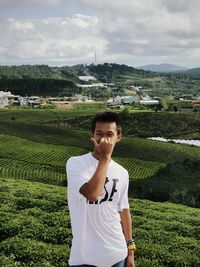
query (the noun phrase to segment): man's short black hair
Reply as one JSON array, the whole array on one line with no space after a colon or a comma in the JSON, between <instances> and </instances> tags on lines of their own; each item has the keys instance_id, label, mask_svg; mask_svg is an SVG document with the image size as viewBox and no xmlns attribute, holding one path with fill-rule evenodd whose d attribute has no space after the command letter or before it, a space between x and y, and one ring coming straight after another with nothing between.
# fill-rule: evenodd
<instances>
[{"instance_id":1,"label":"man's short black hair","mask_svg":"<svg viewBox=\"0 0 200 267\"><path fill-rule=\"evenodd\" d=\"M97 121L98 122L115 122L117 126L118 130L118 133L121 133L121 124L120 119L118 114L113 112L104 112L100 113L97 113L93 119L92 122L91 127L92 125L91 129L93 134L95 131Z\"/></svg>"}]
</instances>

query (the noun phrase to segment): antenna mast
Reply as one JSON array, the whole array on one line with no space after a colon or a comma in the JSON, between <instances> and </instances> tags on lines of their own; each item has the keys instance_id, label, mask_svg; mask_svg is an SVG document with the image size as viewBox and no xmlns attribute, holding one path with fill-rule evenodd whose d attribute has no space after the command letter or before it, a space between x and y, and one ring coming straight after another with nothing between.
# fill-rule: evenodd
<instances>
[{"instance_id":1,"label":"antenna mast","mask_svg":"<svg viewBox=\"0 0 200 267\"><path fill-rule=\"evenodd\" d=\"M94 64L97 65L97 55L96 50L95 48L95 53Z\"/></svg>"}]
</instances>

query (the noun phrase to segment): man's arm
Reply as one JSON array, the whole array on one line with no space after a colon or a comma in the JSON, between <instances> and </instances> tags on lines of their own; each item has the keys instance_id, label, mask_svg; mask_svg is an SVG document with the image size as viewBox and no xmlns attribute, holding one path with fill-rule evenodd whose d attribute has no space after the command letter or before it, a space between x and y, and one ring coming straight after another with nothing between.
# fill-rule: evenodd
<instances>
[{"instance_id":1,"label":"man's arm","mask_svg":"<svg viewBox=\"0 0 200 267\"><path fill-rule=\"evenodd\" d=\"M113 142L108 138L102 138L99 144L93 139L92 139L94 143L95 147L95 148L99 153L99 162L96 170L94 174L88 182L83 185L80 189L80 193L85 196L88 200L92 201L96 201L103 191L104 186L109 163L110 162L112 153L114 146Z\"/></svg>"},{"instance_id":2,"label":"man's arm","mask_svg":"<svg viewBox=\"0 0 200 267\"><path fill-rule=\"evenodd\" d=\"M123 209L123 210L118 213L120 213L122 229L125 237L126 241L131 240L132 240L132 221L130 211L129 209ZM134 261L134 250L128 250L128 253L126 261L126 267L133 267L135 266Z\"/></svg>"},{"instance_id":3,"label":"man's arm","mask_svg":"<svg viewBox=\"0 0 200 267\"><path fill-rule=\"evenodd\" d=\"M92 201L96 201L101 194L102 193L105 182L108 166L110 159L108 158L106 159L102 158L104 159L99 159L99 162L96 170L94 174L91 179L80 188L80 193L89 200Z\"/></svg>"}]
</instances>

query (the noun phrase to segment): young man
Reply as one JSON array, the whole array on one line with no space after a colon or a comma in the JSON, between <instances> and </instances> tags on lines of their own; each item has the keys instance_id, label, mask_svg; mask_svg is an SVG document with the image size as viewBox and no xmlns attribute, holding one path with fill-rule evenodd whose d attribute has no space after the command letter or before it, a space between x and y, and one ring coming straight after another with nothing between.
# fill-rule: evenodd
<instances>
[{"instance_id":1,"label":"young man","mask_svg":"<svg viewBox=\"0 0 200 267\"><path fill-rule=\"evenodd\" d=\"M92 135L91 139L94 145L94 152L79 156L70 158L67 163L68 191L68 203L70 212L73 238L71 252L69 262L69 266L84 267L94 266L101 267L134 267L134 253L135 245L132 239L132 224L128 200L128 171L111 159L112 154L116 143L120 141L122 136L121 132L121 128L118 115L112 112L105 112L96 115L93 120L92 125Z\"/></svg>"}]
</instances>

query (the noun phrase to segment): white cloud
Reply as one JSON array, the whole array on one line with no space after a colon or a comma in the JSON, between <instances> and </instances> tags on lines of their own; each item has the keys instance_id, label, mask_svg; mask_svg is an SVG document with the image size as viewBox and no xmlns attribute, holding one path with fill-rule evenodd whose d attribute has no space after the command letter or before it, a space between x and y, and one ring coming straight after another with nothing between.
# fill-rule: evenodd
<instances>
[{"instance_id":1,"label":"white cloud","mask_svg":"<svg viewBox=\"0 0 200 267\"><path fill-rule=\"evenodd\" d=\"M12 19L9 19L7 20L8 24L7 24L9 29L12 31L16 31L14 30L18 31L27 32L31 30L34 30L34 24L31 22L24 22L18 21L14 19L10 18Z\"/></svg>"},{"instance_id":2,"label":"white cloud","mask_svg":"<svg viewBox=\"0 0 200 267\"><path fill-rule=\"evenodd\" d=\"M149 57L152 61L152 55L156 59L156 57L162 59L168 56L168 60L181 61L184 57L186 63L188 55L195 54L199 57L194 44L200 44L199 30L200 26L199 10L200 8L200 1L196 0L186 1L188 0L177 0L173 1L169 0L153 0L149 1L141 0L119 0L111 1L103 0L99 1L87 0L76 0L80 3L93 9L93 10L101 19L100 24L101 34L108 42L107 53L115 55L115 57L124 58L128 55L134 59L140 56L140 58L145 58L147 62Z\"/></svg>"},{"instance_id":3,"label":"white cloud","mask_svg":"<svg viewBox=\"0 0 200 267\"><path fill-rule=\"evenodd\" d=\"M73 60L81 62L94 62L94 52L96 48L100 55L104 49L106 42L103 38L99 37L98 26L98 19L94 17L77 14L67 18L54 18L29 20L7 19L0 19L0 37L1 41L0 50L0 60L11 62L25 60L37 62L47 61L66 62L65 64Z\"/></svg>"},{"instance_id":4,"label":"white cloud","mask_svg":"<svg viewBox=\"0 0 200 267\"><path fill-rule=\"evenodd\" d=\"M199 16L200 0L148 0L117 0L113 1L103 0L73 0L73 4L76 4L79 14L75 14L69 17L61 18L62 17L20 20L15 18L5 19L0 19L0 60L12 60L29 59L35 61L47 61L83 63L94 61L94 51L96 48L99 62L108 61L127 63L133 65L142 65L148 63L160 63L164 60L170 63L195 64L199 62L200 56L199 52L200 42L199 30L200 26L200 20ZM63 2L62 8L69 8L69 2L65 0L48 0L44 1L38 0L0 0L0 8L7 7L7 8L27 6L56 5Z\"/></svg>"},{"instance_id":5,"label":"white cloud","mask_svg":"<svg viewBox=\"0 0 200 267\"><path fill-rule=\"evenodd\" d=\"M93 27L97 25L98 23L98 19L94 17L86 16L84 16L80 14L78 14L74 15L71 19L71 23L78 26L79 27L83 29L91 26L92 25Z\"/></svg>"}]
</instances>

